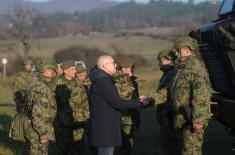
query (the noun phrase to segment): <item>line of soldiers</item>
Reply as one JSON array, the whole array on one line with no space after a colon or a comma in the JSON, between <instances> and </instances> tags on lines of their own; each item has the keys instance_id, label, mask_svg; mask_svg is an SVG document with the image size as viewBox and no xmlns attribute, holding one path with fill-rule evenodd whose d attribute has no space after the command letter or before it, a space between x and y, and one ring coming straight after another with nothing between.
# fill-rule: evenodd
<instances>
[{"instance_id":1,"label":"line of soldiers","mask_svg":"<svg viewBox=\"0 0 235 155\"><path fill-rule=\"evenodd\" d=\"M25 59L24 64L24 71L18 73L14 84L15 88L15 99L17 107L17 111L27 115L27 119L25 123L25 135L29 149L29 154L36 155L43 155L48 153L49 142L54 141L56 142L56 154L60 155L69 154L83 154L84 149L89 152L89 113L88 99L87 95L89 87L91 83L87 75L86 67L80 63L75 66L75 60L70 60L56 63L51 60L41 60L36 63L35 68L35 72L32 72L33 62L29 59ZM136 81L137 78L133 75L134 67L134 63L128 63L119 67L119 73L116 74L115 79L117 88L123 99L139 98L138 85ZM131 111L123 112L123 141L124 145L118 150L121 150L121 154L126 155L130 154L133 146L133 141L134 131L139 128L140 122L140 116L139 111L133 110Z\"/></svg>"},{"instance_id":2,"label":"line of soldiers","mask_svg":"<svg viewBox=\"0 0 235 155\"><path fill-rule=\"evenodd\" d=\"M211 84L210 82L208 73L203 63L199 59L197 55L198 49L198 44L196 40L187 36L186 37L178 38L174 43L174 48L171 50L164 50L159 52L158 57L160 69L163 73L156 91L152 94L152 98L154 99L157 106L157 117L161 128L160 132L161 148L161 155L201 155L202 153L203 140L204 132L208 125L208 123L211 117L210 108L210 104L212 92Z\"/></svg>"}]
</instances>

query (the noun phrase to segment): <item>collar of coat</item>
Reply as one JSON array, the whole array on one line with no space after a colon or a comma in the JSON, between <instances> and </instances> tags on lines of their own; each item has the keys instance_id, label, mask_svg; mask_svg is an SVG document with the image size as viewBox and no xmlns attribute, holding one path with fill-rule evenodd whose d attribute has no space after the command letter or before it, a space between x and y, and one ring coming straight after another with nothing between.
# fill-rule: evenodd
<instances>
[{"instance_id":1,"label":"collar of coat","mask_svg":"<svg viewBox=\"0 0 235 155\"><path fill-rule=\"evenodd\" d=\"M94 68L90 71L90 80L93 82L97 80L97 79L104 78L111 78L114 83L114 79L112 75L110 75L104 71L96 67Z\"/></svg>"}]
</instances>

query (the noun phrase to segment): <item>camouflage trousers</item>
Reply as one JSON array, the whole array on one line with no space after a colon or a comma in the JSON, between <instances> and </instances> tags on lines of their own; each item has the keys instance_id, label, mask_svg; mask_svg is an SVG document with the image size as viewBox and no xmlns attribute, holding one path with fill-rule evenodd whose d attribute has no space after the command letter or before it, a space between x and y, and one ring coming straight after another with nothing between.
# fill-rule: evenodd
<instances>
[{"instance_id":1,"label":"camouflage trousers","mask_svg":"<svg viewBox=\"0 0 235 155\"><path fill-rule=\"evenodd\" d=\"M84 129L83 128L81 129L74 129L73 132L73 149L72 147L74 154L79 155L77 154L82 154L83 148L84 148L83 137L84 133Z\"/></svg>"},{"instance_id":2,"label":"camouflage trousers","mask_svg":"<svg viewBox=\"0 0 235 155\"><path fill-rule=\"evenodd\" d=\"M196 133L197 132L192 132L192 131L188 129L184 129L186 130L183 130L183 146L182 155L202 155L203 135L204 137L204 129L203 129Z\"/></svg>"},{"instance_id":3,"label":"camouflage trousers","mask_svg":"<svg viewBox=\"0 0 235 155\"><path fill-rule=\"evenodd\" d=\"M188 127L179 128L176 133L176 135L180 140L179 148L181 149L181 154L184 155L202 155L202 150L204 138L204 132L207 125L203 125L205 126L204 129L202 129L198 131L192 130L192 128Z\"/></svg>"},{"instance_id":4,"label":"camouflage trousers","mask_svg":"<svg viewBox=\"0 0 235 155\"><path fill-rule=\"evenodd\" d=\"M38 134L37 133L33 128L30 122L26 122L25 125L25 136L27 140L28 147L29 153L31 155L48 155L48 144L41 144L39 138Z\"/></svg>"},{"instance_id":5,"label":"camouflage trousers","mask_svg":"<svg viewBox=\"0 0 235 155\"><path fill-rule=\"evenodd\" d=\"M162 119L160 123L160 133L161 151L161 155L180 155L180 149L179 144L180 140L177 136L173 126L170 122L169 119Z\"/></svg>"}]
</instances>

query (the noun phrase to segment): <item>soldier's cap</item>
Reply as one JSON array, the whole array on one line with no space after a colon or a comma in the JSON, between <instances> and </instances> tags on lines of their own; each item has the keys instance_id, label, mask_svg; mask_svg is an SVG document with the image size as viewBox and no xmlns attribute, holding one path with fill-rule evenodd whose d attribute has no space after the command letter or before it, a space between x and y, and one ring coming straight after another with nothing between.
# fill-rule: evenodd
<instances>
[{"instance_id":1,"label":"soldier's cap","mask_svg":"<svg viewBox=\"0 0 235 155\"><path fill-rule=\"evenodd\" d=\"M117 65L117 68L125 68L134 67L135 65L135 63L131 60L126 61L128 60L125 61Z\"/></svg>"},{"instance_id":2,"label":"soldier's cap","mask_svg":"<svg viewBox=\"0 0 235 155\"><path fill-rule=\"evenodd\" d=\"M187 47L192 51L197 51L199 49L197 41L191 37L187 36L183 37L182 37L175 40L174 45L174 49L177 50L181 49L182 48Z\"/></svg>"},{"instance_id":3,"label":"soldier's cap","mask_svg":"<svg viewBox=\"0 0 235 155\"><path fill-rule=\"evenodd\" d=\"M75 60L68 60L63 62L62 61L61 68L61 69L65 70L75 66Z\"/></svg>"},{"instance_id":4,"label":"soldier's cap","mask_svg":"<svg viewBox=\"0 0 235 155\"><path fill-rule=\"evenodd\" d=\"M162 50L158 53L157 58L159 61L163 58L165 58L169 60L174 60L176 56L175 55L173 51L174 50L169 49L166 49Z\"/></svg>"},{"instance_id":5,"label":"soldier's cap","mask_svg":"<svg viewBox=\"0 0 235 155\"><path fill-rule=\"evenodd\" d=\"M28 64L33 65L33 63L32 59L26 58L23 60L23 65L27 65Z\"/></svg>"},{"instance_id":6,"label":"soldier's cap","mask_svg":"<svg viewBox=\"0 0 235 155\"><path fill-rule=\"evenodd\" d=\"M86 67L79 63L76 65L76 70L78 74L83 72L86 71Z\"/></svg>"},{"instance_id":7,"label":"soldier's cap","mask_svg":"<svg viewBox=\"0 0 235 155\"><path fill-rule=\"evenodd\" d=\"M42 61L38 61L35 67L36 67L36 71L39 72L43 73L46 69L51 69L55 70L57 67L56 63L54 62L56 61L50 60L40 60Z\"/></svg>"},{"instance_id":8,"label":"soldier's cap","mask_svg":"<svg viewBox=\"0 0 235 155\"><path fill-rule=\"evenodd\" d=\"M61 64L63 61L60 59L55 59L55 63L57 64Z\"/></svg>"},{"instance_id":9,"label":"soldier's cap","mask_svg":"<svg viewBox=\"0 0 235 155\"><path fill-rule=\"evenodd\" d=\"M116 69L120 71L122 68L123 67L119 64L117 64Z\"/></svg>"}]
</instances>

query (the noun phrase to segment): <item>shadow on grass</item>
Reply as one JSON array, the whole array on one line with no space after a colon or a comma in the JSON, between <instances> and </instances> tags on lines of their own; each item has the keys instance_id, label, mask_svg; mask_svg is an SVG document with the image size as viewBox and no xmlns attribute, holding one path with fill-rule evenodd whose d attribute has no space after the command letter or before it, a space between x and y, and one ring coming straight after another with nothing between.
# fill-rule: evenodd
<instances>
[{"instance_id":1,"label":"shadow on grass","mask_svg":"<svg viewBox=\"0 0 235 155\"><path fill-rule=\"evenodd\" d=\"M6 115L0 114L0 143L1 151L4 151L0 153L7 154L11 153L12 154L23 155L27 154L26 151L26 144L18 142L12 140L8 137L10 125L12 118L10 116ZM7 152L4 152L5 151Z\"/></svg>"}]
</instances>

